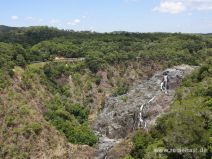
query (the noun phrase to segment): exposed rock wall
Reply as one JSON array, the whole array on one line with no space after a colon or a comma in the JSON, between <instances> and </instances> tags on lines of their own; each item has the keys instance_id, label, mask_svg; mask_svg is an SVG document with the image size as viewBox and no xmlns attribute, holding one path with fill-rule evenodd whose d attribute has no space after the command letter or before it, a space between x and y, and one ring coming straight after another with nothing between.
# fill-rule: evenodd
<instances>
[{"instance_id":1,"label":"exposed rock wall","mask_svg":"<svg viewBox=\"0 0 212 159\"><path fill-rule=\"evenodd\" d=\"M156 72L150 79L146 79L138 81L134 85L128 93L124 95L116 97L108 97L105 102L105 105L103 110L94 124L93 127L99 137L98 154L96 158L105 158L112 148L115 145L121 141L136 129L138 128L139 122L139 114L141 106L145 104L142 110L142 119L145 123L146 127L143 125L147 130L150 125L155 124L157 117L165 112L168 108L174 96L175 90L180 82L180 78L184 77L191 72L194 68L190 66L185 65L181 65L162 71ZM163 72L168 71L169 81L169 87L168 94L166 94L160 90L160 84L163 77Z\"/></svg>"}]
</instances>

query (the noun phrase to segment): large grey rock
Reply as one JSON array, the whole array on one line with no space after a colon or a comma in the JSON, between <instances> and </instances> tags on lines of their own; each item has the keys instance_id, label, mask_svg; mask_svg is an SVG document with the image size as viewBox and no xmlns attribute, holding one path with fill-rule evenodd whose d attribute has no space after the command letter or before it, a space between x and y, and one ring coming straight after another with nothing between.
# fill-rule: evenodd
<instances>
[{"instance_id":1,"label":"large grey rock","mask_svg":"<svg viewBox=\"0 0 212 159\"><path fill-rule=\"evenodd\" d=\"M178 66L155 73L154 76L149 79L137 81L127 94L121 96L115 97L110 97L106 99L105 105L103 110L94 124L93 128L99 136L99 143L98 147L100 155L96 158L104 158L108 150L136 129L138 128L139 116L139 110L142 104L144 104L154 97L154 100L144 106L142 116L147 126L146 128L155 123L156 118L161 114L169 107L170 103L173 98L176 87L179 85L179 77L183 78L186 74L190 73L193 69L193 67L185 65L181 65L183 66ZM169 86L168 94L166 94L160 90L160 85L163 75L162 75L164 71L168 71L169 79L170 79Z\"/></svg>"}]
</instances>

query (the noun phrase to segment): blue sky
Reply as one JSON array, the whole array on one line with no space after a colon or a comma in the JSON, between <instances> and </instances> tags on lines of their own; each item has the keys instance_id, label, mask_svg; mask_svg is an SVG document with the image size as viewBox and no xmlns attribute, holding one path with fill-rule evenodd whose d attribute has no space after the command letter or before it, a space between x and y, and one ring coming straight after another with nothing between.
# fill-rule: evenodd
<instances>
[{"instance_id":1,"label":"blue sky","mask_svg":"<svg viewBox=\"0 0 212 159\"><path fill-rule=\"evenodd\" d=\"M91 30L99 32L124 31L139 32L169 32L204 33L212 32L212 0L0 0L0 25L19 26L47 25L65 29L82 30Z\"/></svg>"}]
</instances>

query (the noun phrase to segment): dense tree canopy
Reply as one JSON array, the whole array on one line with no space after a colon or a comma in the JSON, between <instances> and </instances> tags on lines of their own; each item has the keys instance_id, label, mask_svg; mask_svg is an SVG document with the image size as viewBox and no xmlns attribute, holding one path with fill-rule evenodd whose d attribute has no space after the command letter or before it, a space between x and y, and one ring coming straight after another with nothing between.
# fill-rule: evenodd
<instances>
[{"instance_id":1,"label":"dense tree canopy","mask_svg":"<svg viewBox=\"0 0 212 159\"><path fill-rule=\"evenodd\" d=\"M77 32L60 30L43 26L24 28L6 28L2 26L0 32L0 39L2 50L2 60L4 55L5 57L4 63L13 63L21 65L35 61L45 61L53 59L56 56L60 56L70 58L83 57L87 58L86 62L89 68L94 72L101 68L107 64L117 64L129 61L136 60L139 56L142 61L150 62L149 61L165 63L170 65L182 63L193 64L197 65L202 60L206 58L211 53L212 39L210 35L194 35L175 33L176 34L162 33L139 33L117 32L101 34L100 33L84 32Z\"/></svg>"}]
</instances>

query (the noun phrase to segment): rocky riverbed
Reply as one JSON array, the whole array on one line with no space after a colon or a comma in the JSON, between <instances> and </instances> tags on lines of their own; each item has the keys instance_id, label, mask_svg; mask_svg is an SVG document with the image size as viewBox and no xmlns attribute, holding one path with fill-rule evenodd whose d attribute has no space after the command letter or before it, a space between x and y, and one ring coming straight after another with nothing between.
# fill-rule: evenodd
<instances>
[{"instance_id":1,"label":"rocky riverbed","mask_svg":"<svg viewBox=\"0 0 212 159\"><path fill-rule=\"evenodd\" d=\"M161 71L155 73L151 78L147 79L142 79L134 83L132 87L127 94L121 96L115 97L108 97L105 102L105 105L102 111L93 126L93 128L99 138L99 142L97 146L96 159L115 158L110 153L117 144L121 142L131 133L135 130L139 128L148 129L151 125L155 124L157 117L166 112L174 96L176 88L178 87L180 80L188 74L195 68L187 65L181 65ZM160 90L160 84L163 77L163 72L168 72L169 80L170 78L168 94L166 94Z\"/></svg>"}]
</instances>

